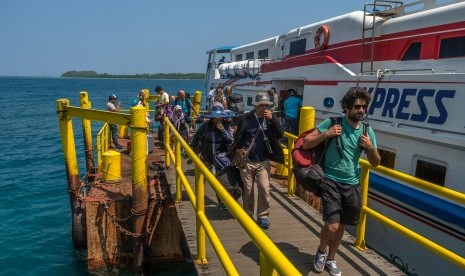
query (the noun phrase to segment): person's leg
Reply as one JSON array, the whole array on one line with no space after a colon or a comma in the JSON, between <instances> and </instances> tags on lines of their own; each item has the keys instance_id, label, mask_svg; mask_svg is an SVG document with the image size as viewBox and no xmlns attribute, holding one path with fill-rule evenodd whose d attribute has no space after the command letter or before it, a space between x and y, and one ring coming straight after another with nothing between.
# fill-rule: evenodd
<instances>
[{"instance_id":1,"label":"person's leg","mask_svg":"<svg viewBox=\"0 0 465 276\"><path fill-rule=\"evenodd\" d=\"M112 138L113 143L114 143L115 148L118 148L120 146L118 142L118 129L117 125L113 124L109 124L111 132Z\"/></svg>"},{"instance_id":2,"label":"person's leg","mask_svg":"<svg viewBox=\"0 0 465 276\"><path fill-rule=\"evenodd\" d=\"M268 217L270 210L270 183L269 179L270 173L270 167L269 160L258 162L259 166L256 171L255 180L257 184L258 193L257 212L257 218L261 218Z\"/></svg>"},{"instance_id":3,"label":"person's leg","mask_svg":"<svg viewBox=\"0 0 465 276\"><path fill-rule=\"evenodd\" d=\"M291 124L291 120L290 118L286 116L285 119L285 131L291 133L292 129L290 128L292 128Z\"/></svg>"},{"instance_id":4,"label":"person's leg","mask_svg":"<svg viewBox=\"0 0 465 276\"><path fill-rule=\"evenodd\" d=\"M243 187L243 193L242 197L243 203L243 208L249 215L253 216L254 212L254 186L253 188L254 180L254 165L252 164L246 164L245 168L239 169L241 178L243 182L244 186Z\"/></svg>"},{"instance_id":5,"label":"person's leg","mask_svg":"<svg viewBox=\"0 0 465 276\"><path fill-rule=\"evenodd\" d=\"M298 120L293 118L291 118L291 133L295 135L299 134L298 133Z\"/></svg>"}]
</instances>

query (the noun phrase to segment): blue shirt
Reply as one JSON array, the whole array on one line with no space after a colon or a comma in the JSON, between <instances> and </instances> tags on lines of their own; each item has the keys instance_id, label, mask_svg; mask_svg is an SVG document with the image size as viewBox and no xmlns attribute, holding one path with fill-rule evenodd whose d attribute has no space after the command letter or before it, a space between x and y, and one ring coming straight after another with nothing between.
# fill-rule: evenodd
<instances>
[{"instance_id":1,"label":"blue shirt","mask_svg":"<svg viewBox=\"0 0 465 276\"><path fill-rule=\"evenodd\" d=\"M190 100L191 99L186 98L185 99L181 101L181 100L176 99L173 104L173 108L174 110L174 106L177 105L181 106L183 112L185 116L190 116L190 109L192 104Z\"/></svg>"},{"instance_id":2,"label":"blue shirt","mask_svg":"<svg viewBox=\"0 0 465 276\"><path fill-rule=\"evenodd\" d=\"M298 118L299 111L302 105L302 100L298 97L292 96L285 100L284 105L285 115L286 117L290 117L296 119Z\"/></svg>"}]
</instances>

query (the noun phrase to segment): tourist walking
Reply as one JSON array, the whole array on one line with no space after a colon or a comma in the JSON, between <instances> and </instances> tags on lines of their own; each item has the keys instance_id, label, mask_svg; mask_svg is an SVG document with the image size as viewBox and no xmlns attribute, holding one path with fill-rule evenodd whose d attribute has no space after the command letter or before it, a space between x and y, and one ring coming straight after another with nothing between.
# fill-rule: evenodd
<instances>
[{"instance_id":1,"label":"tourist walking","mask_svg":"<svg viewBox=\"0 0 465 276\"><path fill-rule=\"evenodd\" d=\"M118 126L115 124L109 124L110 130L111 130L112 138L113 143L116 149L120 150L124 150L126 148L119 144L118 139ZM115 107L116 99L117 101L117 97L115 94L111 94L107 103L107 111L115 112L119 112L119 111L122 104L121 100Z\"/></svg>"},{"instance_id":2,"label":"tourist walking","mask_svg":"<svg viewBox=\"0 0 465 276\"><path fill-rule=\"evenodd\" d=\"M253 104L255 109L239 117L237 128L234 138L234 142L231 147L228 155L232 157L237 149L250 149L245 166L240 169L240 174L244 184L243 191L243 207L248 214L253 217L255 212L254 185L257 185L258 194L257 209L256 216L258 225L264 229L268 228L270 224L268 218L270 211L270 160L280 163L284 163L284 156L282 148L278 141L283 135L283 130L277 117L271 112L270 108L273 103L269 101L267 93L258 93Z\"/></svg>"},{"instance_id":3,"label":"tourist walking","mask_svg":"<svg viewBox=\"0 0 465 276\"><path fill-rule=\"evenodd\" d=\"M297 96L296 90L292 89L288 89L288 94L289 98L284 101L285 124L285 131L293 134L296 135L298 134L298 121L300 109L302 106L302 100L298 97Z\"/></svg>"},{"instance_id":4,"label":"tourist walking","mask_svg":"<svg viewBox=\"0 0 465 276\"><path fill-rule=\"evenodd\" d=\"M335 260L335 255L340 244L346 225L356 226L358 222L361 208L361 192L359 174L360 169L359 161L362 151L364 151L370 164L375 167L379 165L381 159L377 149L376 139L373 130L361 122L366 112L371 99L370 95L363 89L358 87L350 89L340 101L344 115L341 124L333 125L330 118L323 121L308 135L304 138L303 149L314 148L319 144L328 142L323 168L326 176L325 185L322 190L322 203L324 224L321 230L320 241L314 260L314 269L319 273L326 267L331 275L336 276L341 275L341 271Z\"/></svg>"},{"instance_id":5,"label":"tourist walking","mask_svg":"<svg viewBox=\"0 0 465 276\"><path fill-rule=\"evenodd\" d=\"M233 136L232 136L229 123L224 119L235 117L235 115L231 112L226 112L221 104L215 103L209 113L201 116L208 120L201 125L195 134L190 144L196 154L198 154L203 162L212 169L213 175L219 172L224 168L230 165L230 162L227 156L228 147L233 143ZM224 205L218 197L218 208L225 209Z\"/></svg>"}]
</instances>

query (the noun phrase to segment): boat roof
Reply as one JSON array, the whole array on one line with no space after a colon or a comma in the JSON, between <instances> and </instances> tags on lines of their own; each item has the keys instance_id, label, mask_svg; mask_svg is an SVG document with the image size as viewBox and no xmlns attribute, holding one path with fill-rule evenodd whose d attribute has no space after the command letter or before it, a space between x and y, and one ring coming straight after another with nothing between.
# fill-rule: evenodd
<instances>
[{"instance_id":1,"label":"boat roof","mask_svg":"<svg viewBox=\"0 0 465 276\"><path fill-rule=\"evenodd\" d=\"M207 51L206 54L207 52L207 54L211 52L224 53L228 53L234 48L238 46L235 45L233 46L227 46L217 47Z\"/></svg>"}]
</instances>

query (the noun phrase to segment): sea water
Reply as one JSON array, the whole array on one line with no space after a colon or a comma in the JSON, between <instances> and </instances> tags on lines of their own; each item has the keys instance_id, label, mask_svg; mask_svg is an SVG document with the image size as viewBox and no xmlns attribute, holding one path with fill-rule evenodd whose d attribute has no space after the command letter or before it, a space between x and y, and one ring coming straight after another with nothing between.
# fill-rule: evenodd
<instances>
[{"instance_id":1,"label":"sea water","mask_svg":"<svg viewBox=\"0 0 465 276\"><path fill-rule=\"evenodd\" d=\"M56 99L69 99L72 106L79 106L79 91L87 91L93 109L105 110L109 94L116 94L123 103L122 108L130 108L131 101L136 98L140 89L148 88L153 94L155 85L160 85L171 95L175 95L180 88L193 95L196 90L204 90L203 80L171 80L48 78L12 77L0 77L0 225L0 275L78 275L87 274L87 263L83 256L74 251L71 236L71 217L67 185L56 106ZM80 119L73 119L73 126L78 157L80 178L85 172L81 123ZM103 123L92 123L93 139ZM176 272L162 273L157 271L156 275L180 275ZM131 275L130 271L118 274Z\"/></svg>"}]
</instances>

